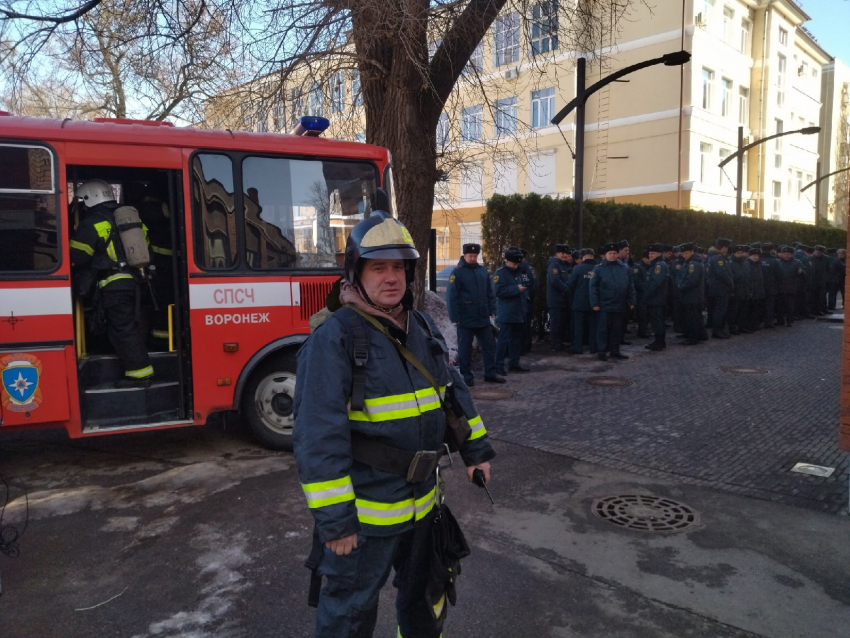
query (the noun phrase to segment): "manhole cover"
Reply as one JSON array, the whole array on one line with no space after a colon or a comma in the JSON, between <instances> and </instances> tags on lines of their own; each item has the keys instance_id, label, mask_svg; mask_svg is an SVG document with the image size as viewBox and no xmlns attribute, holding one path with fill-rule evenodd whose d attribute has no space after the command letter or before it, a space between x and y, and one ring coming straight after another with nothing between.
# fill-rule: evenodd
<instances>
[{"instance_id":1,"label":"manhole cover","mask_svg":"<svg viewBox=\"0 0 850 638\"><path fill-rule=\"evenodd\" d=\"M604 387L625 387L633 385L635 382L629 379L618 377L598 376L586 379L585 382L590 385Z\"/></svg>"},{"instance_id":2,"label":"manhole cover","mask_svg":"<svg viewBox=\"0 0 850 638\"><path fill-rule=\"evenodd\" d=\"M618 495L594 500L592 507L595 515L613 524L633 530L652 532L678 532L687 530L700 525L699 513L685 505L666 498L647 495Z\"/></svg>"},{"instance_id":3,"label":"manhole cover","mask_svg":"<svg viewBox=\"0 0 850 638\"><path fill-rule=\"evenodd\" d=\"M758 367L720 367L721 371L730 374L746 375L759 374L767 374L770 372L767 369Z\"/></svg>"},{"instance_id":4,"label":"manhole cover","mask_svg":"<svg viewBox=\"0 0 850 638\"><path fill-rule=\"evenodd\" d=\"M515 392L510 390L494 388L493 389L487 388L481 388L474 387L469 390L475 400L501 400L508 399L514 396Z\"/></svg>"}]
</instances>

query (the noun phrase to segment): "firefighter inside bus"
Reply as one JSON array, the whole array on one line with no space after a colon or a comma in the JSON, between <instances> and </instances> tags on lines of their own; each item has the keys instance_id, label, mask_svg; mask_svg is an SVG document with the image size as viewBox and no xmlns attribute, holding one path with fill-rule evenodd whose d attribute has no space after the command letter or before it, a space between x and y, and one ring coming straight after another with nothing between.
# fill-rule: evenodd
<instances>
[{"instance_id":1,"label":"firefighter inside bus","mask_svg":"<svg viewBox=\"0 0 850 638\"><path fill-rule=\"evenodd\" d=\"M167 185L154 181L146 182L132 181L125 184L125 201L138 210L142 223L147 227L152 270L151 283L151 292L156 300L151 319L151 328L148 340L151 351L168 352L168 306L175 303L173 257L171 226L171 216L168 203Z\"/></svg>"},{"instance_id":2,"label":"firefighter inside bus","mask_svg":"<svg viewBox=\"0 0 850 638\"><path fill-rule=\"evenodd\" d=\"M82 215L70 244L72 264L74 268L74 287L77 295L94 308L94 315L102 318L108 339L124 366L124 377L114 384L118 388L149 387L154 373L146 343L150 320L151 299L148 290L150 255L148 247L147 229L141 221L137 209L120 205L110 183L101 179L93 179L85 182L75 189L74 196L82 207Z\"/></svg>"}]
</instances>

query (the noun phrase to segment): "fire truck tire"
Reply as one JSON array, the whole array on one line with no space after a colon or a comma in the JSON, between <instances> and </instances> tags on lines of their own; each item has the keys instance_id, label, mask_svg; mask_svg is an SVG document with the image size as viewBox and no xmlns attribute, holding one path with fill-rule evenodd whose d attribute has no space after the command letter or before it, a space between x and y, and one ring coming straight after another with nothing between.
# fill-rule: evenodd
<instances>
[{"instance_id":1,"label":"fire truck tire","mask_svg":"<svg viewBox=\"0 0 850 638\"><path fill-rule=\"evenodd\" d=\"M270 449L291 451L293 446L293 427L294 423L293 406L296 378L295 373L296 363L294 355L277 355L264 362L254 371L246 385L242 403L242 416L251 434L260 444Z\"/></svg>"}]
</instances>

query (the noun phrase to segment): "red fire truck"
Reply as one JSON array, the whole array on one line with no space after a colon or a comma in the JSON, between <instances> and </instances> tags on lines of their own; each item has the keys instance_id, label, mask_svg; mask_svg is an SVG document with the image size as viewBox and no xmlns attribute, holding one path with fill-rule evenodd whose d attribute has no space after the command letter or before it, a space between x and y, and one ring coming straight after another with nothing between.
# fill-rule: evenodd
<instances>
[{"instance_id":1,"label":"red fire truck","mask_svg":"<svg viewBox=\"0 0 850 638\"><path fill-rule=\"evenodd\" d=\"M350 228L375 208L393 207L390 159L387 149L315 136L328 123L305 119L306 135L284 135L177 128L160 122L100 119L90 122L19 117L0 114L0 399L0 432L61 426L73 437L204 424L214 412L237 410L260 443L280 450L291 447L295 352L309 334L308 318L324 306L325 297L342 270L345 239ZM91 178L111 183L118 202L155 212L154 221L146 220L155 266L151 296L156 304L149 349L155 374L151 387L117 389L113 383L124 371L85 303L76 297L68 248L82 211L73 189Z\"/></svg>"}]
</instances>

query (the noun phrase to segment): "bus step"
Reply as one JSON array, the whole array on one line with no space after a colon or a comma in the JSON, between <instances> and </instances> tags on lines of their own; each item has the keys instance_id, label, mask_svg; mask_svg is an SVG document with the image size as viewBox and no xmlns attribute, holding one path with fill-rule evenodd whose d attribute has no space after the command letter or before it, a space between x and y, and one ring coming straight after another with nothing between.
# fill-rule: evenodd
<instances>
[{"instance_id":1,"label":"bus step","mask_svg":"<svg viewBox=\"0 0 850 638\"><path fill-rule=\"evenodd\" d=\"M180 409L180 389L178 381L162 381L158 379L149 388L115 389L112 383L106 383L87 389L84 394L85 400L85 411L84 416L86 428L98 427L102 428L152 424L181 418Z\"/></svg>"},{"instance_id":2,"label":"bus step","mask_svg":"<svg viewBox=\"0 0 850 638\"><path fill-rule=\"evenodd\" d=\"M79 365L79 382L83 389L90 389L123 378L124 374L123 366L116 355L95 355L82 360ZM151 364L154 368L156 382L177 382L179 378L179 362L176 353L150 353Z\"/></svg>"}]
</instances>

